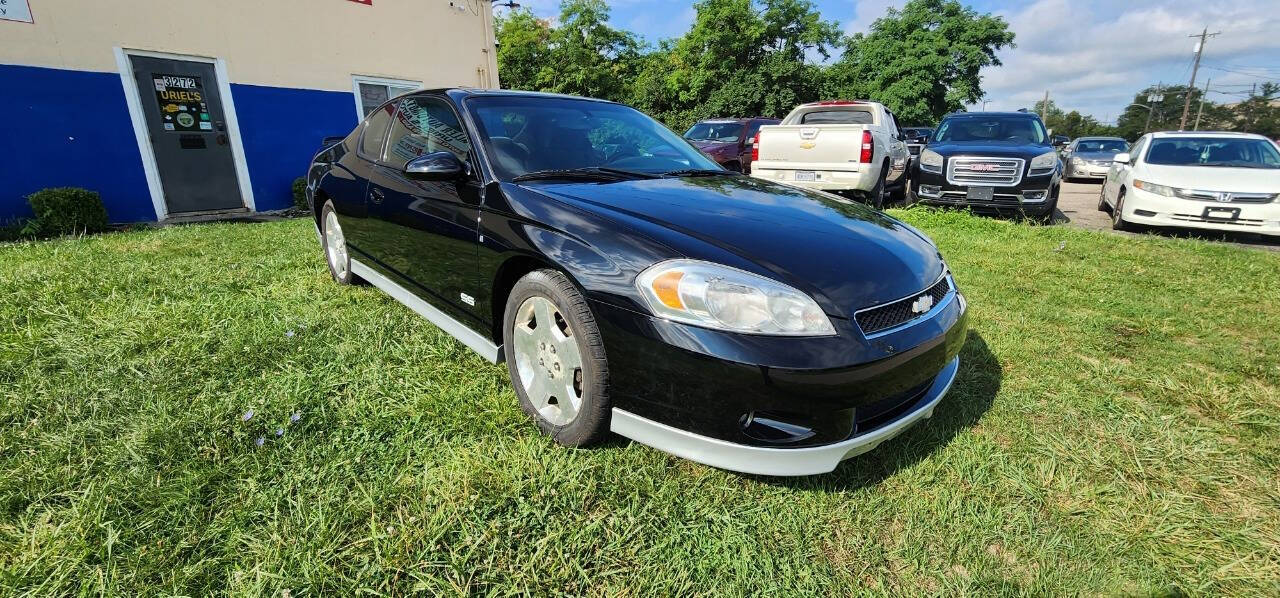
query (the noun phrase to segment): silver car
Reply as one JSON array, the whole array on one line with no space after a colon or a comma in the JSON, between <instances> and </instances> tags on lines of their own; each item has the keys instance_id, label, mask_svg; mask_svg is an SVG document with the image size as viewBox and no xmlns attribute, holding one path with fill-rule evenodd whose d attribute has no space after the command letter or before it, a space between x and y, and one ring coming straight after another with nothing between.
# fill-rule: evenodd
<instances>
[{"instance_id":1,"label":"silver car","mask_svg":"<svg viewBox=\"0 0 1280 598\"><path fill-rule=\"evenodd\" d=\"M1129 145L1124 139L1116 137L1081 137L1071 142L1062 152L1062 159L1064 163L1064 180L1081 179L1104 179L1111 166L1115 155L1129 151Z\"/></svg>"}]
</instances>

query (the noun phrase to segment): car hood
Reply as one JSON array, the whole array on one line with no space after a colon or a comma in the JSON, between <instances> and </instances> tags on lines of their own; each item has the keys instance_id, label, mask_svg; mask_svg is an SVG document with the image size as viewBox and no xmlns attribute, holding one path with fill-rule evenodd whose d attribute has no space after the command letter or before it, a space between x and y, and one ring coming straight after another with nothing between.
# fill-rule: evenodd
<instances>
[{"instance_id":1,"label":"car hood","mask_svg":"<svg viewBox=\"0 0 1280 598\"><path fill-rule=\"evenodd\" d=\"M979 156L1004 157L1030 159L1040 155L1054 151L1050 146L1018 143L1012 142L940 142L930 143L927 148L947 157L960 156Z\"/></svg>"},{"instance_id":2,"label":"car hood","mask_svg":"<svg viewBox=\"0 0 1280 598\"><path fill-rule=\"evenodd\" d=\"M524 187L622 222L689 258L708 260L761 274L812 294L828 314L850 318L857 309L919 293L935 282L945 268L935 245L916 230L884 214L838 196L740 176L713 176L638 180L613 183L532 183Z\"/></svg>"},{"instance_id":3,"label":"car hood","mask_svg":"<svg viewBox=\"0 0 1280 598\"><path fill-rule=\"evenodd\" d=\"M1084 160L1107 161L1113 160L1114 156L1120 152L1078 152L1070 154L1070 158L1079 158Z\"/></svg>"},{"instance_id":4,"label":"car hood","mask_svg":"<svg viewBox=\"0 0 1280 598\"><path fill-rule=\"evenodd\" d=\"M705 140L690 140L690 143L702 151L708 153L712 153L726 150L730 148L736 148L738 142L707 141Z\"/></svg>"},{"instance_id":5,"label":"car hood","mask_svg":"<svg viewBox=\"0 0 1280 598\"><path fill-rule=\"evenodd\" d=\"M1135 172L1135 178L1162 185L1180 188L1214 191L1241 192L1280 193L1280 169L1268 169L1192 166L1178 166L1143 164L1138 172Z\"/></svg>"}]
</instances>

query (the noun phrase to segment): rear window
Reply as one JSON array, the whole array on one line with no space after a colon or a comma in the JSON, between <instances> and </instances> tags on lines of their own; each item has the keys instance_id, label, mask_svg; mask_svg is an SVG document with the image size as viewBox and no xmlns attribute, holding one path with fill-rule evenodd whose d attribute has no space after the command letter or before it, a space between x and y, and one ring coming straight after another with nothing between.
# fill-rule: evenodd
<instances>
[{"instance_id":1,"label":"rear window","mask_svg":"<svg viewBox=\"0 0 1280 598\"><path fill-rule=\"evenodd\" d=\"M821 110L804 113L800 120L800 124L873 124L873 115L868 111L844 109L846 110Z\"/></svg>"}]
</instances>

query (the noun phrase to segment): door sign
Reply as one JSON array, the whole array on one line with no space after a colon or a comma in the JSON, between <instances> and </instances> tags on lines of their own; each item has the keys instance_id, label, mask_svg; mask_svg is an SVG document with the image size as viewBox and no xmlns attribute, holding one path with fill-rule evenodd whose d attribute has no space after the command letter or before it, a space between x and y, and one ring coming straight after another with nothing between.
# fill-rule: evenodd
<instances>
[{"instance_id":1,"label":"door sign","mask_svg":"<svg viewBox=\"0 0 1280 598\"><path fill-rule=\"evenodd\" d=\"M179 75L151 74L160 111L162 128L166 131L180 132L205 131L212 131L213 127L203 91L200 77Z\"/></svg>"},{"instance_id":2,"label":"door sign","mask_svg":"<svg viewBox=\"0 0 1280 598\"><path fill-rule=\"evenodd\" d=\"M0 20L6 20L30 23L34 23L31 12L28 0L0 0Z\"/></svg>"}]
</instances>

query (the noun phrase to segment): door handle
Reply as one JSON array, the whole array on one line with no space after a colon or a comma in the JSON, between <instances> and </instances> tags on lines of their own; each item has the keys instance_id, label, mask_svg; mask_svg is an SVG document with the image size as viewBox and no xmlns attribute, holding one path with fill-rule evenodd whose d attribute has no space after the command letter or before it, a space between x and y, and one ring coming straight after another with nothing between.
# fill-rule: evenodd
<instances>
[{"instance_id":1,"label":"door handle","mask_svg":"<svg viewBox=\"0 0 1280 598\"><path fill-rule=\"evenodd\" d=\"M370 199L373 203L380 204L384 201L384 193L380 189L375 187L370 192Z\"/></svg>"}]
</instances>

